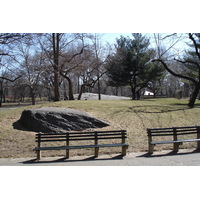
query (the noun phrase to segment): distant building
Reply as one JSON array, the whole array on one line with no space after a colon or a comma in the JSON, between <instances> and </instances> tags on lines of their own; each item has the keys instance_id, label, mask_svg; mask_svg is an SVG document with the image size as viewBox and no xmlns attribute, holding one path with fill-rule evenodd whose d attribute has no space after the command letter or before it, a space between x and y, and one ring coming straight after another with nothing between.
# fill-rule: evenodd
<instances>
[{"instance_id":1,"label":"distant building","mask_svg":"<svg viewBox=\"0 0 200 200\"><path fill-rule=\"evenodd\" d=\"M144 94L144 96L153 96L155 94L149 91L145 91Z\"/></svg>"}]
</instances>

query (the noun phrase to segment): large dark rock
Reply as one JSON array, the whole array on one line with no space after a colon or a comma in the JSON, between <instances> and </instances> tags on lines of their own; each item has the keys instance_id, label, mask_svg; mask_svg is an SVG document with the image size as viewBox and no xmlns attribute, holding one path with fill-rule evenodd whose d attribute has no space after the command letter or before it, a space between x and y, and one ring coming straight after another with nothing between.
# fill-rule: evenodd
<instances>
[{"instance_id":1,"label":"large dark rock","mask_svg":"<svg viewBox=\"0 0 200 200\"><path fill-rule=\"evenodd\" d=\"M85 112L72 109L57 108L49 107L45 107L41 108L28 110L24 110L22 113L21 117L18 122L27 129L31 131L49 133L57 133L69 131L79 131L84 130L90 128L101 128L107 126L109 126L109 124L101 120L94 118L90 116Z\"/></svg>"}]
</instances>

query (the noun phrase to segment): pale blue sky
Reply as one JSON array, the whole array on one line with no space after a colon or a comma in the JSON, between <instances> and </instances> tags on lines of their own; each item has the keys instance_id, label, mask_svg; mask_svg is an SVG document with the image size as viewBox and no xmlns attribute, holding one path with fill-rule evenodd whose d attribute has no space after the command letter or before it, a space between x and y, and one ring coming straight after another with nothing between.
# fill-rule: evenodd
<instances>
[{"instance_id":1,"label":"pale blue sky","mask_svg":"<svg viewBox=\"0 0 200 200\"><path fill-rule=\"evenodd\" d=\"M103 44L105 41L105 43L107 42L112 45L112 44L116 43L116 38L120 38L121 35L126 36L124 37L130 36L128 37L132 38L132 33L99 33L102 34L102 39L101 37ZM173 47L178 48L180 48L180 50L184 51L183 50L188 48L188 47L185 43L185 41L188 41L189 43L189 40L184 40L179 42ZM150 38L152 48L153 47L155 47L155 41L153 37L153 33L142 33L142 35L146 35L145 36ZM168 42L166 39L165 44L166 48L169 48L173 42L174 41ZM184 34L186 38L185 39L188 37L187 34ZM167 34L171 34L169 33L164 33Z\"/></svg>"},{"instance_id":2,"label":"pale blue sky","mask_svg":"<svg viewBox=\"0 0 200 200\"><path fill-rule=\"evenodd\" d=\"M121 34L122 35L126 37L128 36L131 37L131 33L103 33L103 35L102 40L106 42L106 41L110 43L111 44L115 43L116 42L116 38L120 38Z\"/></svg>"},{"instance_id":3,"label":"pale blue sky","mask_svg":"<svg viewBox=\"0 0 200 200\"><path fill-rule=\"evenodd\" d=\"M102 39L102 41L106 43L106 42L110 42L108 43L112 44L116 43L116 38L120 38L121 35L126 36L124 37L130 36L128 37L132 38L132 33L99 33L103 35L101 39ZM145 36L149 37L153 34L151 33L142 33L142 35L147 35Z\"/></svg>"}]
</instances>

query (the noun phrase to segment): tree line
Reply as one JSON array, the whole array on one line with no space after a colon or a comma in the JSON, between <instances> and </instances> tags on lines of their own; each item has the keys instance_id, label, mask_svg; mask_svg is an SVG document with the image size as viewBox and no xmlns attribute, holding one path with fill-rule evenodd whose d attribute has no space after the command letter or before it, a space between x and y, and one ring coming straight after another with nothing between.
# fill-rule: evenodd
<instances>
[{"instance_id":1,"label":"tree line","mask_svg":"<svg viewBox=\"0 0 200 200\"><path fill-rule=\"evenodd\" d=\"M139 33L133 33L131 37L120 36L116 41L114 45L102 43L102 35L97 33L93 34L79 33L45 33L41 34L23 33L0 33L0 106L10 99L23 102L26 97L30 97L33 105L36 103L36 97L44 98L45 97L51 100L58 101L62 99L75 100L74 93L78 94L77 99L80 100L83 92L97 92L100 100L102 94L113 94L126 96L130 96L132 100L140 99L146 90L154 93L154 96L161 96L174 97L179 91L179 96L191 97L187 106L193 107L198 96L200 88L200 34L196 33L182 34L155 34L147 35Z\"/></svg>"}]
</instances>

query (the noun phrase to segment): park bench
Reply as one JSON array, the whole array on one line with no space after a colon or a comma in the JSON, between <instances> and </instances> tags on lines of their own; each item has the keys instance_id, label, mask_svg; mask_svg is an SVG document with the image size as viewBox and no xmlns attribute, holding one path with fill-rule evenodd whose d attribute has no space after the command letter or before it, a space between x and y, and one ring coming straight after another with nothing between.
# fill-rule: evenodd
<instances>
[{"instance_id":1,"label":"park bench","mask_svg":"<svg viewBox=\"0 0 200 200\"><path fill-rule=\"evenodd\" d=\"M149 148L148 149L148 153L151 154L153 153L154 146L158 144L173 144L173 150L174 152L178 152L179 150L179 145L182 145L184 141L185 142L197 142L197 149L200 149L200 126L192 126L188 127L179 127L165 128L147 129L148 140L148 144ZM184 136L188 135L187 138ZM156 137L156 141L155 139ZM162 137L162 141L161 139Z\"/></svg>"},{"instance_id":2,"label":"park bench","mask_svg":"<svg viewBox=\"0 0 200 200\"><path fill-rule=\"evenodd\" d=\"M93 148L95 149L94 153L95 157L98 157L99 148L108 147L122 147L122 156L126 156L126 149L128 148L128 144L125 143L125 139L127 138L127 134L126 130L116 130L114 131L105 131L83 132L73 132L54 134L41 134L43 133L36 134L36 138L37 146L34 150L36 151L37 155L37 160L41 160L41 151L56 150L66 150L66 158L69 158L69 150L76 149L89 148ZM41 145L45 142L47 146ZM71 142L76 144L77 145L71 144L71 143ZM77 144L78 141L82 141L80 142ZM83 142L85 144L80 144Z\"/></svg>"}]
</instances>

